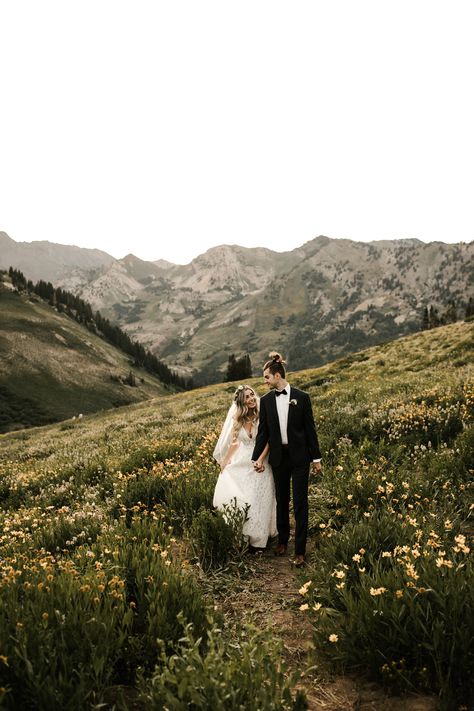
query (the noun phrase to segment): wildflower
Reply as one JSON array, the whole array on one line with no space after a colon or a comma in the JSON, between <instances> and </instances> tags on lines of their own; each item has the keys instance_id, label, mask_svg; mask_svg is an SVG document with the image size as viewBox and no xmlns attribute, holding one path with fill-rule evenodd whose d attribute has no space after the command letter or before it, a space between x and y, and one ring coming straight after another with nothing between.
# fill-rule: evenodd
<instances>
[{"instance_id":1,"label":"wildflower","mask_svg":"<svg viewBox=\"0 0 474 711\"><path fill-rule=\"evenodd\" d=\"M452 568L453 567L453 563L449 560L445 560L444 557L440 557L436 559L436 565L439 569L440 568L444 566L448 568Z\"/></svg>"},{"instance_id":2,"label":"wildflower","mask_svg":"<svg viewBox=\"0 0 474 711\"><path fill-rule=\"evenodd\" d=\"M341 570L335 570L333 574L335 578L342 579L345 577L345 572Z\"/></svg>"},{"instance_id":3,"label":"wildflower","mask_svg":"<svg viewBox=\"0 0 474 711\"><path fill-rule=\"evenodd\" d=\"M331 634L328 639L332 643L337 643L339 638L337 634Z\"/></svg>"},{"instance_id":4,"label":"wildflower","mask_svg":"<svg viewBox=\"0 0 474 711\"><path fill-rule=\"evenodd\" d=\"M466 554L470 553L470 549L466 544L466 539L464 535L459 534L459 535L455 537L455 541L457 545L452 548L456 552L462 552Z\"/></svg>"},{"instance_id":5,"label":"wildflower","mask_svg":"<svg viewBox=\"0 0 474 711\"><path fill-rule=\"evenodd\" d=\"M2 662L5 666L9 666L8 663L8 657L4 655L0 655L0 662Z\"/></svg>"},{"instance_id":6,"label":"wildflower","mask_svg":"<svg viewBox=\"0 0 474 711\"><path fill-rule=\"evenodd\" d=\"M381 587L377 588L371 587L370 590L370 594L373 596L379 596L387 591L388 590L384 587Z\"/></svg>"},{"instance_id":7,"label":"wildflower","mask_svg":"<svg viewBox=\"0 0 474 711\"><path fill-rule=\"evenodd\" d=\"M409 562L406 566L406 571L407 575L415 580L416 580L420 577L419 576L416 572L414 565L410 563Z\"/></svg>"},{"instance_id":8,"label":"wildflower","mask_svg":"<svg viewBox=\"0 0 474 711\"><path fill-rule=\"evenodd\" d=\"M310 581L307 581L299 590L299 594L303 596L306 595L307 592L312 583L311 579Z\"/></svg>"},{"instance_id":9,"label":"wildflower","mask_svg":"<svg viewBox=\"0 0 474 711\"><path fill-rule=\"evenodd\" d=\"M404 591L400 589L399 589L395 591L395 596L398 598L402 598L404 594Z\"/></svg>"},{"instance_id":10,"label":"wildflower","mask_svg":"<svg viewBox=\"0 0 474 711\"><path fill-rule=\"evenodd\" d=\"M352 556L352 560L356 562L359 562L361 560L361 556L359 554L355 554Z\"/></svg>"},{"instance_id":11,"label":"wildflower","mask_svg":"<svg viewBox=\"0 0 474 711\"><path fill-rule=\"evenodd\" d=\"M42 619L46 621L48 620L49 616L50 615L46 612L45 611L42 615Z\"/></svg>"},{"instance_id":12,"label":"wildflower","mask_svg":"<svg viewBox=\"0 0 474 711\"><path fill-rule=\"evenodd\" d=\"M383 551L382 554L382 558L388 558L392 557L392 553L388 551Z\"/></svg>"},{"instance_id":13,"label":"wildflower","mask_svg":"<svg viewBox=\"0 0 474 711\"><path fill-rule=\"evenodd\" d=\"M305 611L309 609L309 606L306 602L305 604L302 604L299 608L300 611Z\"/></svg>"},{"instance_id":14,"label":"wildflower","mask_svg":"<svg viewBox=\"0 0 474 711\"><path fill-rule=\"evenodd\" d=\"M319 611L322 607L322 604L318 602L318 603L314 604L312 609L315 611Z\"/></svg>"}]
</instances>

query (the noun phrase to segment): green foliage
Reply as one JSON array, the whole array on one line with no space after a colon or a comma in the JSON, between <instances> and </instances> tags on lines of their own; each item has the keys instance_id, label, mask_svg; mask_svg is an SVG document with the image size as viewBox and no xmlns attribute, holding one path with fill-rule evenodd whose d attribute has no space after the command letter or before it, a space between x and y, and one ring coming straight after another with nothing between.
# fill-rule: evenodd
<instances>
[{"instance_id":1,"label":"green foliage","mask_svg":"<svg viewBox=\"0 0 474 711\"><path fill-rule=\"evenodd\" d=\"M150 402L57 426L2 435L0 463L0 704L5 709L27 708L80 709L119 702L119 685L126 685L134 703L140 674L140 702L147 708L161 708L163 698L173 709L197 702L205 708L248 708L248 698L265 708L302 708L303 699L289 696L296 680L283 681L278 648L243 629L214 628L214 601L209 593L209 579L242 566L242 513L212 512L212 496L219 470L211 456L231 395L228 384L160 399L160 407ZM455 324L370 350L316 370L291 374L291 383L310 390L323 452L323 476L314 477L310 491L311 530L317 539L303 592L314 627L315 654L342 668L360 665L380 682L399 689L428 690L439 695L444 709L473 705L469 683L474 671L471 643L474 578L471 549L474 454L474 388L470 371L473 355L472 325Z\"/></svg>"},{"instance_id":2,"label":"green foliage","mask_svg":"<svg viewBox=\"0 0 474 711\"><path fill-rule=\"evenodd\" d=\"M238 711L242 709L258 709L262 711L303 711L309 707L301 690L293 696L292 689L296 680L289 677L279 660L283 651L274 645L269 637L249 630L248 637L229 645L222 631L214 625L208 632L205 640L197 637L192 627L188 626L176 654L168 656L163 642L160 662L151 680L151 685L144 683L141 700L145 709L177 711L192 709L196 711Z\"/></svg>"},{"instance_id":3,"label":"green foliage","mask_svg":"<svg viewBox=\"0 0 474 711\"><path fill-rule=\"evenodd\" d=\"M1 598L0 635L2 654L8 662L0 664L0 683L8 690L5 700L6 708L28 708L81 709L93 701L99 701L108 684L124 680L133 681L136 668L152 668L158 659L157 638L165 639L168 652L174 652L188 622L201 634L208 628L207 608L195 582L172 558L169 535L164 529L158 516L137 512L129 526L120 523L91 542L87 536L77 536L83 542L60 560L44 551L32 551L25 545L15 569L6 567L0 583ZM81 521L85 531L90 532L91 524ZM47 529L36 537L48 537ZM62 534L65 521L58 528Z\"/></svg>"},{"instance_id":4,"label":"green foliage","mask_svg":"<svg viewBox=\"0 0 474 711\"><path fill-rule=\"evenodd\" d=\"M438 691L443 709L448 709L473 702L470 680L474 671L474 657L471 641L474 637L474 568L467 540L471 527L473 491L472 468L474 428L470 427L457 437L450 448L444 446L437 450L423 446L392 448L393 457L388 459L386 442L356 448L346 442L340 443L330 469L318 496L328 503L312 526L320 531L321 542L315 555L307 600L314 616L316 648L338 667L351 667L359 663L373 675L398 690L408 689Z\"/></svg>"},{"instance_id":5,"label":"green foliage","mask_svg":"<svg viewBox=\"0 0 474 711\"><path fill-rule=\"evenodd\" d=\"M206 570L210 568L221 567L234 557L241 554L245 548L242 533L242 529L246 519L246 512L235 506L226 506L224 511L203 509L197 512L190 528L191 543L195 554L198 558L202 568Z\"/></svg>"}]
</instances>

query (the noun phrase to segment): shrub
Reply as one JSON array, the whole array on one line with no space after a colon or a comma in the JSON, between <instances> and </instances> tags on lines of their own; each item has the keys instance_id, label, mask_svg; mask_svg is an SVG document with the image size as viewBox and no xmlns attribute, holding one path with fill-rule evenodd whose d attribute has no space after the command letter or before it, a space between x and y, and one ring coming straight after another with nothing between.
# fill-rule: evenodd
<instances>
[{"instance_id":1,"label":"shrub","mask_svg":"<svg viewBox=\"0 0 474 711\"><path fill-rule=\"evenodd\" d=\"M168 658L163 643L159 663L150 682L143 680L141 684L142 691L141 700L145 709L179 711L183 709L233 711L240 709L258 709L262 711L302 711L308 708L304 693L299 690L293 698L291 690L297 679L289 677L280 661L281 651L266 636L252 632L244 642L229 645L219 628L214 626L209 630L205 641L196 637L192 627L188 625L177 652Z\"/></svg>"},{"instance_id":2,"label":"shrub","mask_svg":"<svg viewBox=\"0 0 474 711\"><path fill-rule=\"evenodd\" d=\"M246 519L246 511L243 511L236 506L225 507L225 511L202 509L196 514L190 529L191 543L194 553L198 558L202 568L207 569L214 567L222 567L233 557L240 554L244 549L242 529Z\"/></svg>"}]
</instances>

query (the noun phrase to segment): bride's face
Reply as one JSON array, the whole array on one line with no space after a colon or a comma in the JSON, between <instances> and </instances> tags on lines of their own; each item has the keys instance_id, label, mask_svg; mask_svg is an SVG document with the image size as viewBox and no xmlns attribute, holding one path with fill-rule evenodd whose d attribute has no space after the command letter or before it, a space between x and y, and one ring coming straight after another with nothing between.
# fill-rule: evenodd
<instances>
[{"instance_id":1,"label":"bride's face","mask_svg":"<svg viewBox=\"0 0 474 711\"><path fill-rule=\"evenodd\" d=\"M257 401L255 393L251 390L246 390L245 395L245 402L246 406L250 409L255 409L257 404Z\"/></svg>"}]
</instances>

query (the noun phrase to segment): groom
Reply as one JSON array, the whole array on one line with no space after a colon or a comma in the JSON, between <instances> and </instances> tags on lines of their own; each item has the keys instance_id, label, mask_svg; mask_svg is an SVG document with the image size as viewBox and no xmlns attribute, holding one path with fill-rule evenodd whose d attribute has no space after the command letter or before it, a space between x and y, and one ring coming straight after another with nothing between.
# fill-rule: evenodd
<instances>
[{"instance_id":1,"label":"groom","mask_svg":"<svg viewBox=\"0 0 474 711\"><path fill-rule=\"evenodd\" d=\"M260 405L259 425L252 457L256 471L261 471L256 462L269 441L269 462L272 466L276 489L278 544L274 551L276 555L283 556L287 550L290 526L289 517L290 491L290 480L293 486L293 502L295 521L295 566L302 567L305 561L306 543L308 527L308 486L310 463L313 472L321 472L321 457L309 394L290 386L286 378L285 363L278 353L269 353L270 360L265 363L263 370L263 376L269 392L261 398Z\"/></svg>"}]
</instances>

